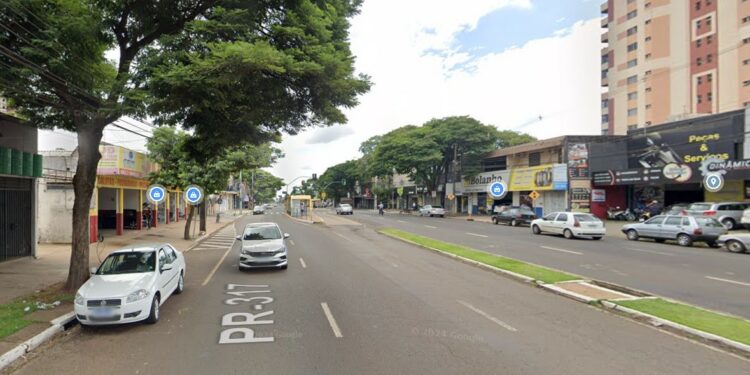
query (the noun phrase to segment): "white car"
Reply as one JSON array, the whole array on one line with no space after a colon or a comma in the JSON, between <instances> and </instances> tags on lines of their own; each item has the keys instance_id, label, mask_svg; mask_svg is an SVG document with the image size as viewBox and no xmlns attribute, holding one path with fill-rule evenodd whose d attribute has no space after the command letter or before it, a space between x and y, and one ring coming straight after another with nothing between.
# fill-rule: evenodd
<instances>
[{"instance_id":1,"label":"white car","mask_svg":"<svg viewBox=\"0 0 750 375\"><path fill-rule=\"evenodd\" d=\"M353 214L353 210L351 205L347 204L340 204L336 207L336 211L337 215L351 215Z\"/></svg>"},{"instance_id":2,"label":"white car","mask_svg":"<svg viewBox=\"0 0 750 375\"><path fill-rule=\"evenodd\" d=\"M531 229L534 234L540 234L545 232L563 235L565 238L570 239L577 237L590 237L595 240L599 240L606 235L606 229L604 223L596 217L590 214L566 212L554 212L531 222Z\"/></svg>"},{"instance_id":3,"label":"white car","mask_svg":"<svg viewBox=\"0 0 750 375\"><path fill-rule=\"evenodd\" d=\"M240 270L255 268L272 268L287 269L288 265L287 248L285 239L291 237L286 233L282 233L280 227L275 223L253 223L246 226L242 235L236 237L236 239L242 242L239 266Z\"/></svg>"},{"instance_id":4,"label":"white car","mask_svg":"<svg viewBox=\"0 0 750 375\"><path fill-rule=\"evenodd\" d=\"M445 212L444 208L440 206L426 205L419 209L419 215L422 216L428 216L432 217L436 216L443 217L445 216Z\"/></svg>"},{"instance_id":5,"label":"white car","mask_svg":"<svg viewBox=\"0 0 750 375\"><path fill-rule=\"evenodd\" d=\"M265 213L265 209L264 208L262 205L256 205L253 209L253 215L261 215Z\"/></svg>"},{"instance_id":6,"label":"white car","mask_svg":"<svg viewBox=\"0 0 750 375\"><path fill-rule=\"evenodd\" d=\"M108 256L99 267L92 267L90 279L80 287L75 296L74 311L79 322L84 325L120 324L142 321L152 324L158 322L160 306L172 295L182 293L184 289L185 261L183 254L168 243L140 245L134 247L115 251Z\"/></svg>"}]
</instances>

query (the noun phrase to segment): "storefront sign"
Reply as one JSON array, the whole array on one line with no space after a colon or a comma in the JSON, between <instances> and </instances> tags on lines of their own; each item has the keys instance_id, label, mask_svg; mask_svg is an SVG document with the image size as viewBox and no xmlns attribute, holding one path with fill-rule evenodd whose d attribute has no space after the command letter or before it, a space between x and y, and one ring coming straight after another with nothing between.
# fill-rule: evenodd
<instances>
[{"instance_id":1,"label":"storefront sign","mask_svg":"<svg viewBox=\"0 0 750 375\"><path fill-rule=\"evenodd\" d=\"M485 172L471 178L464 179L462 193L473 193L486 192L491 184L500 181L509 181L510 177L510 171L505 171Z\"/></svg>"},{"instance_id":2,"label":"storefront sign","mask_svg":"<svg viewBox=\"0 0 750 375\"><path fill-rule=\"evenodd\" d=\"M592 189L591 192L591 202L606 202L606 190L602 189Z\"/></svg>"},{"instance_id":3,"label":"storefront sign","mask_svg":"<svg viewBox=\"0 0 750 375\"><path fill-rule=\"evenodd\" d=\"M568 167L569 179L589 179L588 147L586 143L572 143L568 145Z\"/></svg>"},{"instance_id":4,"label":"storefront sign","mask_svg":"<svg viewBox=\"0 0 750 375\"><path fill-rule=\"evenodd\" d=\"M145 177L156 168L152 165L145 154L127 149L119 146L103 145L99 149L102 156L99 162L97 170L97 174L102 175L119 175L135 177Z\"/></svg>"},{"instance_id":5,"label":"storefront sign","mask_svg":"<svg viewBox=\"0 0 750 375\"><path fill-rule=\"evenodd\" d=\"M571 211L576 212L590 212L591 189L587 188L571 188Z\"/></svg>"},{"instance_id":6,"label":"storefront sign","mask_svg":"<svg viewBox=\"0 0 750 375\"><path fill-rule=\"evenodd\" d=\"M567 190L568 186L567 171L567 165L563 164L549 164L539 166L524 168L512 169L509 188L510 191L548 190Z\"/></svg>"},{"instance_id":7,"label":"storefront sign","mask_svg":"<svg viewBox=\"0 0 750 375\"><path fill-rule=\"evenodd\" d=\"M144 189L144 190L148 188L148 181L131 177L123 176L101 176L97 176L97 186L101 187L120 188L125 188Z\"/></svg>"}]
</instances>

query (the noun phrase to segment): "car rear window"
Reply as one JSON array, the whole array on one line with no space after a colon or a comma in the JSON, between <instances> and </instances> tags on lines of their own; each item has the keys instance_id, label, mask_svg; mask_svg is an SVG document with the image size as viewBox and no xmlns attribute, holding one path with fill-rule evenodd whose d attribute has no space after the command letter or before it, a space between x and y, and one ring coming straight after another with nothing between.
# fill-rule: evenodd
<instances>
[{"instance_id":1,"label":"car rear window","mask_svg":"<svg viewBox=\"0 0 750 375\"><path fill-rule=\"evenodd\" d=\"M697 223L701 226L704 227L723 227L723 226L720 222L713 218L696 218Z\"/></svg>"},{"instance_id":2,"label":"car rear window","mask_svg":"<svg viewBox=\"0 0 750 375\"><path fill-rule=\"evenodd\" d=\"M574 215L575 219L579 221L580 222L595 222L599 221L599 219L591 215Z\"/></svg>"},{"instance_id":3,"label":"car rear window","mask_svg":"<svg viewBox=\"0 0 750 375\"><path fill-rule=\"evenodd\" d=\"M693 210L700 211L710 210L712 205L710 204L704 204L700 203L702 204L693 204L689 206L689 210Z\"/></svg>"},{"instance_id":4,"label":"car rear window","mask_svg":"<svg viewBox=\"0 0 750 375\"><path fill-rule=\"evenodd\" d=\"M442 207L440 206L432 206L433 209L442 209Z\"/></svg>"}]
</instances>

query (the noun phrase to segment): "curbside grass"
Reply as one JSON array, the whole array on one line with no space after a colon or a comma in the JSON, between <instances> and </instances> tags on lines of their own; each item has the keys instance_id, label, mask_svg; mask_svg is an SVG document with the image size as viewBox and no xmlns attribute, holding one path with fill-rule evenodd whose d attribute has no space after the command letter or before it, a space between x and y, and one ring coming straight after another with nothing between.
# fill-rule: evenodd
<instances>
[{"instance_id":1,"label":"curbside grass","mask_svg":"<svg viewBox=\"0 0 750 375\"><path fill-rule=\"evenodd\" d=\"M693 306L657 298L655 299L644 299L625 301L617 301L616 304L634 310L667 320L698 330L748 345L750 345L750 322L741 318L726 315L706 310Z\"/></svg>"},{"instance_id":2,"label":"curbside grass","mask_svg":"<svg viewBox=\"0 0 750 375\"><path fill-rule=\"evenodd\" d=\"M385 228L378 231L381 233L396 238L408 241L423 247L451 254L485 264L494 267L519 274L547 283L554 283L564 281L581 280L581 277L509 258L485 252L471 248L455 244L445 242L403 231L391 228Z\"/></svg>"}]
</instances>

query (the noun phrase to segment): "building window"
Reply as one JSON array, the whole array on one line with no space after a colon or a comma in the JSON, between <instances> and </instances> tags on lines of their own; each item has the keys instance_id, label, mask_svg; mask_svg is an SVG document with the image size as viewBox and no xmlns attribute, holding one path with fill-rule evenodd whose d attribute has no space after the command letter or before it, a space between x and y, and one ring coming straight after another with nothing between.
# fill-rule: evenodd
<instances>
[{"instance_id":1,"label":"building window","mask_svg":"<svg viewBox=\"0 0 750 375\"><path fill-rule=\"evenodd\" d=\"M697 96L696 100L698 104L702 103L702 95L697 95Z\"/></svg>"},{"instance_id":2,"label":"building window","mask_svg":"<svg viewBox=\"0 0 750 375\"><path fill-rule=\"evenodd\" d=\"M633 10L633 11L627 13L627 19L629 20L634 18L637 17L637 10Z\"/></svg>"},{"instance_id":3,"label":"building window","mask_svg":"<svg viewBox=\"0 0 750 375\"><path fill-rule=\"evenodd\" d=\"M605 70L602 70L601 78L604 79L606 79L608 75L608 69L603 69Z\"/></svg>"},{"instance_id":4,"label":"building window","mask_svg":"<svg viewBox=\"0 0 750 375\"><path fill-rule=\"evenodd\" d=\"M602 55L601 59L601 63L604 64L608 63L609 61L609 54L604 54L606 55Z\"/></svg>"},{"instance_id":5,"label":"building window","mask_svg":"<svg viewBox=\"0 0 750 375\"><path fill-rule=\"evenodd\" d=\"M746 59L744 60L743 61L743 65L750 65L750 59Z\"/></svg>"},{"instance_id":6,"label":"building window","mask_svg":"<svg viewBox=\"0 0 750 375\"><path fill-rule=\"evenodd\" d=\"M629 110L628 108L627 115L629 117L636 116L638 111L637 112L637 108L630 108Z\"/></svg>"},{"instance_id":7,"label":"building window","mask_svg":"<svg viewBox=\"0 0 750 375\"><path fill-rule=\"evenodd\" d=\"M701 66L702 64L702 58L700 57L699 56L696 60L696 65Z\"/></svg>"},{"instance_id":8,"label":"building window","mask_svg":"<svg viewBox=\"0 0 750 375\"><path fill-rule=\"evenodd\" d=\"M652 71L650 70L646 70L644 74L647 76L651 75L652 73Z\"/></svg>"},{"instance_id":9,"label":"building window","mask_svg":"<svg viewBox=\"0 0 750 375\"><path fill-rule=\"evenodd\" d=\"M627 51L630 52L637 50L637 42L635 43L633 43L627 46Z\"/></svg>"},{"instance_id":10,"label":"building window","mask_svg":"<svg viewBox=\"0 0 750 375\"><path fill-rule=\"evenodd\" d=\"M712 44L713 36L714 35L708 35L706 38L707 45L708 44Z\"/></svg>"},{"instance_id":11,"label":"building window","mask_svg":"<svg viewBox=\"0 0 750 375\"><path fill-rule=\"evenodd\" d=\"M637 129L637 124L631 124L627 126L628 131L632 130Z\"/></svg>"},{"instance_id":12,"label":"building window","mask_svg":"<svg viewBox=\"0 0 750 375\"><path fill-rule=\"evenodd\" d=\"M630 68L637 66L637 59L633 59L627 62L627 67Z\"/></svg>"},{"instance_id":13,"label":"building window","mask_svg":"<svg viewBox=\"0 0 750 375\"><path fill-rule=\"evenodd\" d=\"M647 109L651 109L652 105L650 104L646 104L645 108Z\"/></svg>"},{"instance_id":14,"label":"building window","mask_svg":"<svg viewBox=\"0 0 750 375\"><path fill-rule=\"evenodd\" d=\"M541 163L541 154L538 152L531 152L533 153L529 153L528 158L529 162L529 166L539 166Z\"/></svg>"},{"instance_id":15,"label":"building window","mask_svg":"<svg viewBox=\"0 0 750 375\"><path fill-rule=\"evenodd\" d=\"M634 26L630 28L626 31L627 36L631 36L635 34L637 31L637 26Z\"/></svg>"},{"instance_id":16,"label":"building window","mask_svg":"<svg viewBox=\"0 0 750 375\"><path fill-rule=\"evenodd\" d=\"M627 4L630 4L636 1L637 0L627 0Z\"/></svg>"},{"instance_id":17,"label":"building window","mask_svg":"<svg viewBox=\"0 0 750 375\"><path fill-rule=\"evenodd\" d=\"M652 37L651 36L647 36L645 39L646 42L650 42L652 39Z\"/></svg>"},{"instance_id":18,"label":"building window","mask_svg":"<svg viewBox=\"0 0 750 375\"><path fill-rule=\"evenodd\" d=\"M701 6L701 1L699 0L695 2L695 11L700 10Z\"/></svg>"},{"instance_id":19,"label":"building window","mask_svg":"<svg viewBox=\"0 0 750 375\"><path fill-rule=\"evenodd\" d=\"M627 100L636 100L638 97L638 93L634 91L627 94Z\"/></svg>"},{"instance_id":20,"label":"building window","mask_svg":"<svg viewBox=\"0 0 750 375\"><path fill-rule=\"evenodd\" d=\"M708 74L707 75L707 82L712 82L712 74L710 73Z\"/></svg>"},{"instance_id":21,"label":"building window","mask_svg":"<svg viewBox=\"0 0 750 375\"><path fill-rule=\"evenodd\" d=\"M707 95L707 101L711 102L712 100L712 92L708 92Z\"/></svg>"},{"instance_id":22,"label":"building window","mask_svg":"<svg viewBox=\"0 0 750 375\"><path fill-rule=\"evenodd\" d=\"M627 84L635 84L637 81L637 75L634 75L627 78Z\"/></svg>"},{"instance_id":23,"label":"building window","mask_svg":"<svg viewBox=\"0 0 750 375\"><path fill-rule=\"evenodd\" d=\"M605 114L601 116L602 125L603 124L607 123L609 122L609 118L608 114Z\"/></svg>"},{"instance_id":24,"label":"building window","mask_svg":"<svg viewBox=\"0 0 750 375\"><path fill-rule=\"evenodd\" d=\"M706 61L707 63L711 63L712 61L712 54L708 54L706 57Z\"/></svg>"},{"instance_id":25,"label":"building window","mask_svg":"<svg viewBox=\"0 0 750 375\"><path fill-rule=\"evenodd\" d=\"M745 38L742 40L743 44L749 44L750 42L750 37L746 38Z\"/></svg>"},{"instance_id":26,"label":"building window","mask_svg":"<svg viewBox=\"0 0 750 375\"><path fill-rule=\"evenodd\" d=\"M651 53L647 53L645 56L646 59L650 59L652 56L652 54Z\"/></svg>"},{"instance_id":27,"label":"building window","mask_svg":"<svg viewBox=\"0 0 750 375\"><path fill-rule=\"evenodd\" d=\"M750 22L750 16L746 16L742 18L742 22L745 23L746 23Z\"/></svg>"},{"instance_id":28,"label":"building window","mask_svg":"<svg viewBox=\"0 0 750 375\"><path fill-rule=\"evenodd\" d=\"M702 39L698 38L700 39L697 39L695 45L696 43L696 48L700 48L702 45Z\"/></svg>"},{"instance_id":29,"label":"building window","mask_svg":"<svg viewBox=\"0 0 750 375\"><path fill-rule=\"evenodd\" d=\"M709 17L706 17L705 22L706 26L710 28L711 26L712 21L712 17L711 16L707 16Z\"/></svg>"},{"instance_id":30,"label":"building window","mask_svg":"<svg viewBox=\"0 0 750 375\"><path fill-rule=\"evenodd\" d=\"M651 23L651 19L649 19L645 21L646 26L647 25Z\"/></svg>"},{"instance_id":31,"label":"building window","mask_svg":"<svg viewBox=\"0 0 750 375\"><path fill-rule=\"evenodd\" d=\"M702 76L698 76L696 80L697 81L697 85L702 85Z\"/></svg>"},{"instance_id":32,"label":"building window","mask_svg":"<svg viewBox=\"0 0 750 375\"><path fill-rule=\"evenodd\" d=\"M647 2L644 4L644 8L649 8L651 6L651 2Z\"/></svg>"},{"instance_id":33,"label":"building window","mask_svg":"<svg viewBox=\"0 0 750 375\"><path fill-rule=\"evenodd\" d=\"M648 126L652 125L652 122L650 121L646 121L645 125Z\"/></svg>"},{"instance_id":34,"label":"building window","mask_svg":"<svg viewBox=\"0 0 750 375\"><path fill-rule=\"evenodd\" d=\"M702 29L701 28L701 20L697 20L695 23L697 31L698 30Z\"/></svg>"},{"instance_id":35,"label":"building window","mask_svg":"<svg viewBox=\"0 0 750 375\"><path fill-rule=\"evenodd\" d=\"M645 90L645 92L651 92L652 90L652 88L651 87L647 87Z\"/></svg>"},{"instance_id":36,"label":"building window","mask_svg":"<svg viewBox=\"0 0 750 375\"><path fill-rule=\"evenodd\" d=\"M745 87L750 86L750 80L747 80L743 81L743 86Z\"/></svg>"}]
</instances>

